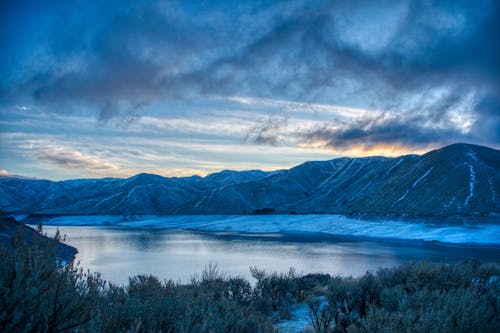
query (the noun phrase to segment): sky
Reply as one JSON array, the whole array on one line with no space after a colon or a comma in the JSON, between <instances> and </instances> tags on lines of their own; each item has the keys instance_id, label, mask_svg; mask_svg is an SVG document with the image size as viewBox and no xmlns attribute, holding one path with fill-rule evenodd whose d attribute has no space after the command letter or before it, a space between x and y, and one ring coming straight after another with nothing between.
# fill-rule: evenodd
<instances>
[{"instance_id":1,"label":"sky","mask_svg":"<svg viewBox=\"0 0 500 333\"><path fill-rule=\"evenodd\" d=\"M492 0L459 1L244 1L92 1L45 1L3 0L0 5L0 174L14 174L55 180L79 178L126 177L143 172L169 176L204 175L226 169L241 170L256 169L271 170L287 168L309 160L325 160L343 156L398 155L424 152L457 142L464 142L500 148L500 2Z\"/></svg>"}]
</instances>

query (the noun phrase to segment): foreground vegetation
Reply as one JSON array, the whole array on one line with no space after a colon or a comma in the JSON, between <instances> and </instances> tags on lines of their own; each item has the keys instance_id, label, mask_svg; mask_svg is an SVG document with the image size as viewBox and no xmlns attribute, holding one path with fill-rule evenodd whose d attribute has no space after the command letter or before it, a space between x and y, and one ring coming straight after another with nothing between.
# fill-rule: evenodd
<instances>
[{"instance_id":1,"label":"foreground vegetation","mask_svg":"<svg viewBox=\"0 0 500 333\"><path fill-rule=\"evenodd\" d=\"M225 277L211 265L187 284L162 281L155 277L143 275L130 278L128 285L122 287L107 283L96 273L85 272L74 263L61 263L56 247L41 241L41 236L35 238L27 244L20 235L12 236L10 247L0 247L0 332L274 332L273 322L289 319L295 303L308 303L310 311L310 331L315 332L500 332L500 266L472 260L454 264L409 263L393 269L385 269L356 278L315 275L297 276L293 270L285 274L269 274L256 268L251 269L256 282L252 285L249 281L239 277Z\"/></svg>"}]
</instances>

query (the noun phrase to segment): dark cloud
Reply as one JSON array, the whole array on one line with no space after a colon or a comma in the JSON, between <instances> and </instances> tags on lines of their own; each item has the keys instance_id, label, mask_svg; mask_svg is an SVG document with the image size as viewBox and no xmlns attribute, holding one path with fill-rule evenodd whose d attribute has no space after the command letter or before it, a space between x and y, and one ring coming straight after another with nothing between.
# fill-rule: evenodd
<instances>
[{"instance_id":1,"label":"dark cloud","mask_svg":"<svg viewBox=\"0 0 500 333\"><path fill-rule=\"evenodd\" d=\"M445 144L449 144L462 141L469 141L475 138L470 135L465 135L456 129L445 129L433 126L429 126L427 117L416 115L411 116L409 115L392 117L385 114L376 117L365 119L343 124L327 124L299 134L299 141L306 144L310 144L321 142L326 146L339 150L347 150L353 147L358 147L368 150L377 146L394 145L402 147L417 148L426 148L437 143Z\"/></svg>"},{"instance_id":2,"label":"dark cloud","mask_svg":"<svg viewBox=\"0 0 500 333\"><path fill-rule=\"evenodd\" d=\"M490 142L500 143L500 96L496 95L488 94L477 104L475 109L478 115L478 119L474 124L473 133L477 133L486 141L483 143L487 144Z\"/></svg>"},{"instance_id":3,"label":"dark cloud","mask_svg":"<svg viewBox=\"0 0 500 333\"><path fill-rule=\"evenodd\" d=\"M52 8L48 15L51 28L40 32L44 38L37 50L45 61L36 61L23 53L19 58L26 60L13 67L0 84L0 92L7 97L30 94L36 102L64 112L76 104L88 105L98 109L98 118L105 121L117 115L135 115L146 105L162 99L193 99L203 95L241 95L378 109L392 113L391 137L387 136L385 140L411 141L405 134L415 129L416 142L424 141L425 136L439 140L443 138L431 126L415 125L414 118L422 119L421 124L446 119L451 109L468 101L476 120L474 131L487 122L484 141L499 145L500 55L500 3L492 0L473 1L404 1L396 3L387 1L313 1L277 2L271 5L264 2L241 2L231 5L220 2L192 5L186 2L146 3L125 2L81 3L71 7L64 3ZM254 142L276 144L273 126L264 121L251 134ZM368 134L377 131L367 129L359 124L352 124ZM454 128L444 126L443 133L451 131L463 138ZM411 112L419 115L405 119ZM344 134L332 141L337 144Z\"/></svg>"},{"instance_id":4,"label":"dark cloud","mask_svg":"<svg viewBox=\"0 0 500 333\"><path fill-rule=\"evenodd\" d=\"M42 161L47 162L58 167L66 169L82 169L92 173L115 169L115 167L108 163L103 163L102 161L86 156L80 154L75 152L47 151L42 151L38 153L37 158Z\"/></svg>"},{"instance_id":5,"label":"dark cloud","mask_svg":"<svg viewBox=\"0 0 500 333\"><path fill-rule=\"evenodd\" d=\"M280 138L279 133L287 127L288 120L286 117L272 116L267 117L269 118L264 118L258 119L254 127L252 127L246 135L245 140L257 144L264 144L276 146L280 143Z\"/></svg>"}]
</instances>

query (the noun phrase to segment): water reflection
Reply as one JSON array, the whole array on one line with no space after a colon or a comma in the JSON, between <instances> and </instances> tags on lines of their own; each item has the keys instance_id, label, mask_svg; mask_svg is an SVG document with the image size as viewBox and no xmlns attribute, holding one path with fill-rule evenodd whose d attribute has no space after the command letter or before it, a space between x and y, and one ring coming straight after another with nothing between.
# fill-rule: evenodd
<instances>
[{"instance_id":1,"label":"water reflection","mask_svg":"<svg viewBox=\"0 0 500 333\"><path fill-rule=\"evenodd\" d=\"M113 228L109 227L65 226L59 228L69 244L76 247L79 251L77 258L85 269L101 272L106 280L121 284L126 283L129 276L140 274L151 274L167 279L186 282L195 274L201 272L206 265L213 262L223 271L230 275L239 275L250 278L249 267L254 266L270 271L285 272L292 266L300 273L324 272L324 273L359 276L367 270L375 270L381 267L390 267L406 261L424 259L436 262L452 262L473 256L488 261L495 261L499 257L500 251L498 247L447 246L433 243L417 242L378 242L349 238L272 234L255 236L242 234L216 233L206 233L182 230ZM57 227L47 226L44 230L50 234L54 233Z\"/></svg>"}]
</instances>

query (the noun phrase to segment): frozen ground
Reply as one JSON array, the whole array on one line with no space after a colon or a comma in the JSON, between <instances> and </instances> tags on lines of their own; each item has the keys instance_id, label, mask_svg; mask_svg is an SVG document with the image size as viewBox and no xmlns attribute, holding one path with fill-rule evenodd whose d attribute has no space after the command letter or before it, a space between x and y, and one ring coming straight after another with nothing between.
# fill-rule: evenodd
<instances>
[{"instance_id":1,"label":"frozen ground","mask_svg":"<svg viewBox=\"0 0 500 333\"><path fill-rule=\"evenodd\" d=\"M292 306L291 314L291 318L289 320L283 321L275 325L279 333L291 333L310 332L314 332L311 323L311 319L309 307L306 302L302 302L296 304ZM328 302L325 296L320 296L316 298L321 302L320 309L328 304Z\"/></svg>"},{"instance_id":2,"label":"frozen ground","mask_svg":"<svg viewBox=\"0 0 500 333\"><path fill-rule=\"evenodd\" d=\"M291 312L291 319L286 321L281 322L275 325L279 333L291 333L304 332L309 328L311 332L313 331L310 325L310 321L309 308L306 303L300 303L294 305Z\"/></svg>"},{"instance_id":3,"label":"frozen ground","mask_svg":"<svg viewBox=\"0 0 500 333\"><path fill-rule=\"evenodd\" d=\"M336 215L266 215L262 216L222 215L194 215L192 216L66 216L47 218L42 219L43 225L78 226L112 226L136 228L160 228L185 229L207 231L218 231L261 234L270 233L319 233L331 235L380 238L434 241L459 244L500 244L500 224L460 224L448 225L418 222L400 221L386 219L380 220L364 220ZM35 223L29 219L26 223Z\"/></svg>"}]
</instances>

